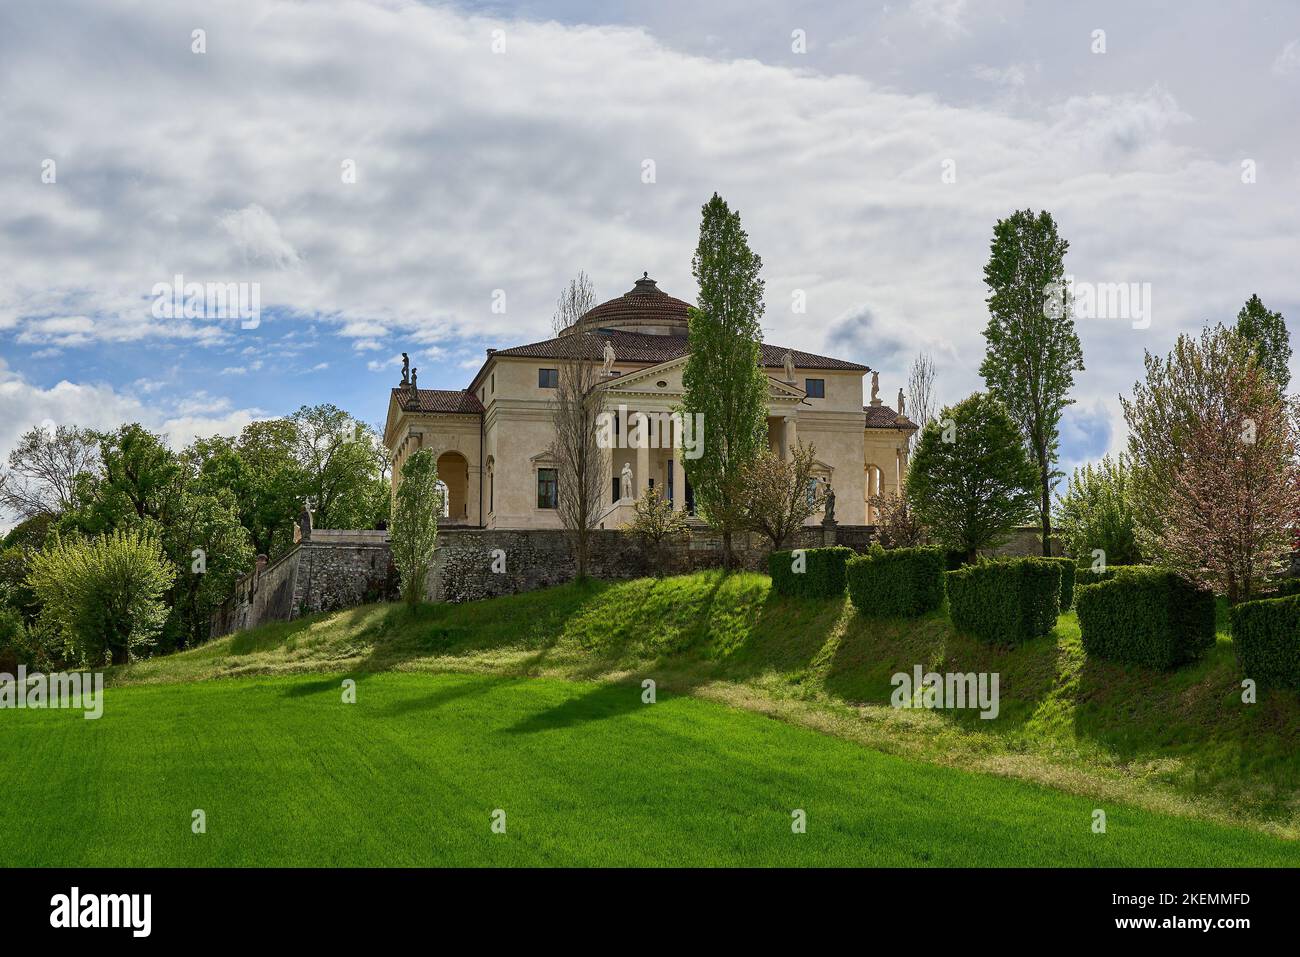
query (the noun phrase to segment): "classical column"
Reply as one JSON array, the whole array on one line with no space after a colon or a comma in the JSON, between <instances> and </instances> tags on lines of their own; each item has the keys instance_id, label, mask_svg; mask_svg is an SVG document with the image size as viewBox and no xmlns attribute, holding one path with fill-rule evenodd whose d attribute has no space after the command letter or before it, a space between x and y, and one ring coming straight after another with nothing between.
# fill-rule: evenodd
<instances>
[{"instance_id":1,"label":"classical column","mask_svg":"<svg viewBox=\"0 0 1300 957\"><path fill-rule=\"evenodd\" d=\"M671 433L670 450L671 458L668 466L672 471L671 481L672 495L672 511L677 512L683 512L685 505L685 470L683 462L683 442L682 425L680 419L674 415L671 421L670 429ZM668 477L666 472L664 495L668 494Z\"/></svg>"},{"instance_id":2,"label":"classical column","mask_svg":"<svg viewBox=\"0 0 1300 957\"><path fill-rule=\"evenodd\" d=\"M649 480L649 471L650 449L649 434L650 422L644 413L637 412L641 427L639 431L641 440L636 450L635 481L635 493L638 499L648 486Z\"/></svg>"},{"instance_id":3,"label":"classical column","mask_svg":"<svg viewBox=\"0 0 1300 957\"><path fill-rule=\"evenodd\" d=\"M784 418L784 433L781 459L788 460L791 458L791 452L797 445L797 429L795 416L791 415Z\"/></svg>"}]
</instances>

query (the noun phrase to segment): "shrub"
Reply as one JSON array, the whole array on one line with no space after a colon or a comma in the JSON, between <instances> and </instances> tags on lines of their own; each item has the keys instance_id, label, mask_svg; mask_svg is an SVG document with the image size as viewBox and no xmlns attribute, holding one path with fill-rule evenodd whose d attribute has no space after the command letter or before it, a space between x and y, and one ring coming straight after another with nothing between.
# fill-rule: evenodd
<instances>
[{"instance_id":1,"label":"shrub","mask_svg":"<svg viewBox=\"0 0 1300 957\"><path fill-rule=\"evenodd\" d=\"M1069 611L1073 604L1073 597L1076 575L1076 565L1074 559L1063 557L1042 558L1042 560L1055 562L1060 569L1061 577L1059 603L1061 614Z\"/></svg>"},{"instance_id":2,"label":"shrub","mask_svg":"<svg viewBox=\"0 0 1300 957\"><path fill-rule=\"evenodd\" d=\"M157 540L143 529L118 530L92 539L63 540L57 533L32 558L28 581L42 603L40 625L62 640L69 659L92 668L106 662L120 665L150 649L168 613L162 598L177 576L175 566L165 558Z\"/></svg>"},{"instance_id":3,"label":"shrub","mask_svg":"<svg viewBox=\"0 0 1300 957\"><path fill-rule=\"evenodd\" d=\"M1271 597L1284 597L1300 595L1300 578L1287 578L1276 582L1274 589L1274 593Z\"/></svg>"},{"instance_id":4,"label":"shrub","mask_svg":"<svg viewBox=\"0 0 1300 957\"><path fill-rule=\"evenodd\" d=\"M1233 607L1230 613L1232 637L1237 658L1245 677L1252 679L1261 687L1300 689L1300 595L1246 602Z\"/></svg>"},{"instance_id":5,"label":"shrub","mask_svg":"<svg viewBox=\"0 0 1300 957\"><path fill-rule=\"evenodd\" d=\"M1056 560L1037 558L1018 558L1006 560L987 561L946 573L947 593L951 618L957 629L990 643L1019 644L1050 633L1055 625L1060 608L1061 576L1060 564Z\"/></svg>"},{"instance_id":6,"label":"shrub","mask_svg":"<svg viewBox=\"0 0 1300 957\"><path fill-rule=\"evenodd\" d=\"M938 547L914 547L877 551L851 558L846 567L848 593L859 613L868 617L919 617L942 606L944 598L944 552Z\"/></svg>"},{"instance_id":7,"label":"shrub","mask_svg":"<svg viewBox=\"0 0 1300 957\"><path fill-rule=\"evenodd\" d=\"M1215 642L1215 604L1212 592L1188 581L1170 570L1143 566L1116 567L1108 580L1079 587L1077 595L1077 610L1084 650L1090 656L1167 670L1197 658Z\"/></svg>"},{"instance_id":8,"label":"shrub","mask_svg":"<svg viewBox=\"0 0 1300 957\"><path fill-rule=\"evenodd\" d=\"M837 597L843 594L845 589L845 569L847 561L855 554L852 549L840 546L835 547L777 551L769 554L769 569L773 583L773 588L778 594L809 598ZM800 551L803 555L803 572L794 571L796 561L795 554Z\"/></svg>"}]
</instances>

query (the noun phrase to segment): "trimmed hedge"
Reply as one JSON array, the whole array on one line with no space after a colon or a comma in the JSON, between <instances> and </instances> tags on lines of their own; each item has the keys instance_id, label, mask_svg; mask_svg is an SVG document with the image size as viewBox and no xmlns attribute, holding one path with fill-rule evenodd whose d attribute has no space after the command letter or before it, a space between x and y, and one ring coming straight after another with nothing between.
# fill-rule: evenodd
<instances>
[{"instance_id":1,"label":"trimmed hedge","mask_svg":"<svg viewBox=\"0 0 1300 957\"><path fill-rule=\"evenodd\" d=\"M886 550L872 549L871 553L857 556L849 561L846 568L848 593L859 613L866 617L919 617L942 606L944 598L944 574L945 558L943 550L936 547L914 547Z\"/></svg>"},{"instance_id":2,"label":"trimmed hedge","mask_svg":"<svg viewBox=\"0 0 1300 957\"><path fill-rule=\"evenodd\" d=\"M1254 680L1260 687L1300 689L1300 595L1244 602L1232 608L1230 614L1232 638L1238 661L1245 677Z\"/></svg>"},{"instance_id":3,"label":"trimmed hedge","mask_svg":"<svg viewBox=\"0 0 1300 957\"><path fill-rule=\"evenodd\" d=\"M841 546L832 547L804 549L804 571L800 573L793 572L794 550L784 550L771 553L768 560L774 591L783 595L810 598L823 598L843 595L845 588L845 567L848 560L855 554L852 549Z\"/></svg>"},{"instance_id":4,"label":"trimmed hedge","mask_svg":"<svg viewBox=\"0 0 1300 957\"><path fill-rule=\"evenodd\" d=\"M990 643L1019 644L1051 633L1060 611L1061 575L1059 561L1039 558L1019 558L981 563L945 573L950 616L957 629Z\"/></svg>"},{"instance_id":5,"label":"trimmed hedge","mask_svg":"<svg viewBox=\"0 0 1300 957\"><path fill-rule=\"evenodd\" d=\"M1212 592L1187 581L1172 571L1145 566L1122 566L1115 569L1107 581L1082 586L1076 590L1077 611L1084 650L1089 656L1167 670L1196 659L1215 643L1215 604Z\"/></svg>"},{"instance_id":6,"label":"trimmed hedge","mask_svg":"<svg viewBox=\"0 0 1300 957\"><path fill-rule=\"evenodd\" d=\"M1059 609L1062 614L1068 611L1072 608L1077 566L1073 558L1062 557L1045 557L1041 560L1056 562L1061 572L1061 580L1059 602Z\"/></svg>"}]
</instances>

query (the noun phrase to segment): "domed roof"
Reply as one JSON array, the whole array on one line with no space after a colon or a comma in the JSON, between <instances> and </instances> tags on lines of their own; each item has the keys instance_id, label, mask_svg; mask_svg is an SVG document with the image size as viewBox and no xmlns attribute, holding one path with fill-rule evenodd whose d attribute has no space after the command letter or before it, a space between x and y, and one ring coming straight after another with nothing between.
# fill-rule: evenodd
<instances>
[{"instance_id":1,"label":"domed roof","mask_svg":"<svg viewBox=\"0 0 1300 957\"><path fill-rule=\"evenodd\" d=\"M614 329L662 335L686 335L689 303L671 296L658 289L656 281L643 272L643 277L635 281L633 288L621 296L597 305L565 332L588 331L598 329Z\"/></svg>"}]
</instances>

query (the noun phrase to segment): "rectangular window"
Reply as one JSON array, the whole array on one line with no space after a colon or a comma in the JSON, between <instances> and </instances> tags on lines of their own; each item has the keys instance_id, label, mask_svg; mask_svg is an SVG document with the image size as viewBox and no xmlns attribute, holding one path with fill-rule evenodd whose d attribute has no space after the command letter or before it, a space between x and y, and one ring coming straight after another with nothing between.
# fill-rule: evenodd
<instances>
[{"instance_id":1,"label":"rectangular window","mask_svg":"<svg viewBox=\"0 0 1300 957\"><path fill-rule=\"evenodd\" d=\"M825 380L820 378L815 379L811 378L805 380L805 391L808 398L825 398Z\"/></svg>"},{"instance_id":2,"label":"rectangular window","mask_svg":"<svg viewBox=\"0 0 1300 957\"><path fill-rule=\"evenodd\" d=\"M538 387L545 389L553 389L558 388L558 369L554 369L540 368L539 372Z\"/></svg>"},{"instance_id":3,"label":"rectangular window","mask_svg":"<svg viewBox=\"0 0 1300 957\"><path fill-rule=\"evenodd\" d=\"M557 508L558 492L557 470L553 468L539 468L537 475L537 507L547 509Z\"/></svg>"},{"instance_id":4,"label":"rectangular window","mask_svg":"<svg viewBox=\"0 0 1300 957\"><path fill-rule=\"evenodd\" d=\"M620 477L616 475L612 480L612 495L611 504L617 504L621 499Z\"/></svg>"},{"instance_id":5,"label":"rectangular window","mask_svg":"<svg viewBox=\"0 0 1300 957\"><path fill-rule=\"evenodd\" d=\"M490 513L494 511L494 472L489 474L489 511Z\"/></svg>"},{"instance_id":6,"label":"rectangular window","mask_svg":"<svg viewBox=\"0 0 1300 957\"><path fill-rule=\"evenodd\" d=\"M495 392L495 373L492 373L490 377L490 390L493 395Z\"/></svg>"}]
</instances>

